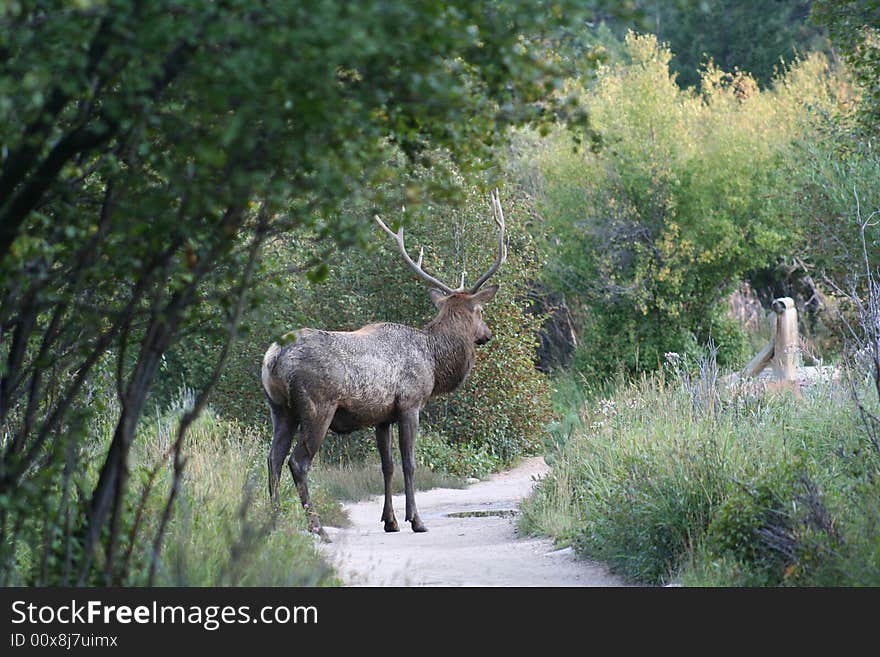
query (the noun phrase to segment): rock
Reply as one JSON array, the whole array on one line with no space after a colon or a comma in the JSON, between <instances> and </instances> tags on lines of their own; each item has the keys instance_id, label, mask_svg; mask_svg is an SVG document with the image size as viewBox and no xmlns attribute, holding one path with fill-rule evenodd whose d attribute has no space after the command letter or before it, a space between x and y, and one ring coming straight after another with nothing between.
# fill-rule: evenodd
<instances>
[{"instance_id":1,"label":"rock","mask_svg":"<svg viewBox=\"0 0 880 657\"><path fill-rule=\"evenodd\" d=\"M574 552L573 547L569 546L564 548L552 551L544 554L543 556L548 557L573 556Z\"/></svg>"}]
</instances>

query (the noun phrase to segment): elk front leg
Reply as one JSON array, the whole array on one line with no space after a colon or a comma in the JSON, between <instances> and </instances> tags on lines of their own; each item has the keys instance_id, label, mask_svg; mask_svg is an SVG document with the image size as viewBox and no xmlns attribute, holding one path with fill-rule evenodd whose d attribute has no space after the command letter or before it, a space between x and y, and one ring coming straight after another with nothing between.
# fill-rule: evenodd
<instances>
[{"instance_id":1,"label":"elk front leg","mask_svg":"<svg viewBox=\"0 0 880 657\"><path fill-rule=\"evenodd\" d=\"M418 410L403 412L398 422L399 434L399 442L405 486L406 510L406 520L411 523L411 527L414 532L427 532L426 528L419 517L415 502L414 489L414 471L415 467L414 448L415 440L418 428L419 414Z\"/></svg>"},{"instance_id":2,"label":"elk front leg","mask_svg":"<svg viewBox=\"0 0 880 657\"><path fill-rule=\"evenodd\" d=\"M384 424L376 427L375 432L377 445L381 460L381 466L384 479L384 488L385 500L381 519L384 523L384 531L389 532L399 532L399 526L393 510L392 493L393 460L391 446L391 433L390 424Z\"/></svg>"}]
</instances>

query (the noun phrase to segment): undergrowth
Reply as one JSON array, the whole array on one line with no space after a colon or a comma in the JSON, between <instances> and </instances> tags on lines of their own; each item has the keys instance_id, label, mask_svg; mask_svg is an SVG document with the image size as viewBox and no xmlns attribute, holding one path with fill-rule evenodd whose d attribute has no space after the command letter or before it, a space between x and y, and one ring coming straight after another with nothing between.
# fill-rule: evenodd
<instances>
[{"instance_id":1,"label":"undergrowth","mask_svg":"<svg viewBox=\"0 0 880 657\"><path fill-rule=\"evenodd\" d=\"M804 390L800 400L789 392L763 393L724 386L711 377L690 379L668 370L619 386L614 393L593 390L585 380L562 383L557 399L563 410L546 446L553 470L523 507L520 523L524 531L549 535L595 559L606 560L615 571L635 581L658 584L676 581L691 585L880 585L880 455L867 437L847 389L823 384ZM702 386L709 379L715 380L714 389Z\"/></svg>"}]
</instances>

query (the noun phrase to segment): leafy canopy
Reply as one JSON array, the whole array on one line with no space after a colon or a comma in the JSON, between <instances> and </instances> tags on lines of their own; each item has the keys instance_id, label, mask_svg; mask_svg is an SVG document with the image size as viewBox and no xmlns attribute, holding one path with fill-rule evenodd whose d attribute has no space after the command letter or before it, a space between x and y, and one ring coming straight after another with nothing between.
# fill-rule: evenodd
<instances>
[{"instance_id":1,"label":"leafy canopy","mask_svg":"<svg viewBox=\"0 0 880 657\"><path fill-rule=\"evenodd\" d=\"M152 544L152 574L174 499L174 487L154 537L142 537L124 521L132 506L126 464L147 396L167 352L185 331L212 331L224 336L204 385L173 441L175 477L184 472L183 438L221 372L248 303L262 245L271 234L310 228L319 239L354 244L364 230L363 217L339 212L343 200L382 202L376 184L398 180L398 170L386 164L388 147L395 146L413 163L430 164L429 152L445 151L464 172L487 167L508 125L554 117L552 104L538 103L556 83L558 62L544 54L553 26L577 16L576 3L488 2L338 2L256 3L249 1L41 0L0 6L0 41L4 63L0 79L0 415L4 438L0 479L2 526L22 536L3 536L0 558L6 573L21 570L20 580L65 583L125 580L132 545ZM40 567L8 551L29 542L32 554L54 554ZM107 436L97 435L96 417L113 417ZM61 538L49 546L42 539L57 529Z\"/></svg>"}]
</instances>

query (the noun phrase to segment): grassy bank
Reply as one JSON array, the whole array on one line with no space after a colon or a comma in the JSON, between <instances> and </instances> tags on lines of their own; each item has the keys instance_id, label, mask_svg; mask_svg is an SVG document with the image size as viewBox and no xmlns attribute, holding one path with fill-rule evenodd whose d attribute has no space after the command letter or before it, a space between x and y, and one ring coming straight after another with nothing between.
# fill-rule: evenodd
<instances>
[{"instance_id":1,"label":"grassy bank","mask_svg":"<svg viewBox=\"0 0 880 657\"><path fill-rule=\"evenodd\" d=\"M880 585L880 456L865 431L857 411L844 386L815 386L797 400L792 395L721 391L664 373L619 387L606 396L579 381L561 385L562 420L554 427L548 455L554 470L525 505L520 523L527 532L548 534L591 558L607 561L614 570L635 581L658 584L676 581L689 585Z\"/></svg>"},{"instance_id":2,"label":"grassy bank","mask_svg":"<svg viewBox=\"0 0 880 657\"><path fill-rule=\"evenodd\" d=\"M186 464L157 573L156 584L179 586L318 586L335 584L335 576L315 549L314 538L307 534L305 518L292 483L286 482L282 491L282 504L278 516L273 513L266 489L266 446L264 438L254 430L221 418L208 409L199 418L187 433ZM162 460L174 435L173 412L164 418L158 418L146 427L131 470L145 483L154 465ZM145 536L152 536L161 516L161 508L171 484L171 466L165 463L144 514ZM323 503L332 514L333 504Z\"/></svg>"},{"instance_id":3,"label":"grassy bank","mask_svg":"<svg viewBox=\"0 0 880 657\"><path fill-rule=\"evenodd\" d=\"M185 449L186 465L156 574L157 585L190 586L240 585L249 586L318 586L336 584L335 575L315 549L314 538L306 532L307 523L287 467L282 472L279 515L273 514L266 489L266 457L270 437L267 427L255 428L222 418L208 408L188 430ZM315 462L309 476L311 497L325 525L346 526L348 521L340 502L359 500L384 493L384 482L374 444L364 438L356 445L342 444L349 438L329 435L326 451ZM141 548L133 554L132 584L144 583L149 564L149 538L155 534L172 480L171 459L166 457L175 435L177 417L186 395L165 413L144 424L133 457L132 473L144 488L157 464L161 464L140 519ZM449 468L462 467L464 473L479 471L479 461L460 455L440 441L427 435L418 450L420 462L416 478L416 489L464 487L464 476L448 473ZM395 449L395 472L393 483L395 494L404 491L399 457ZM134 507L125 522L133 526L138 512ZM377 528L381 507L377 507Z\"/></svg>"}]
</instances>

